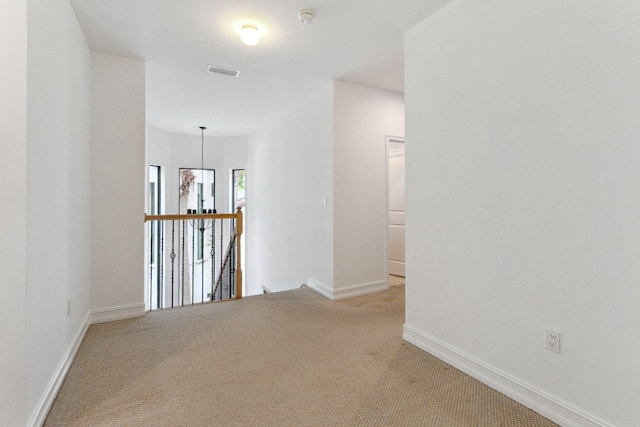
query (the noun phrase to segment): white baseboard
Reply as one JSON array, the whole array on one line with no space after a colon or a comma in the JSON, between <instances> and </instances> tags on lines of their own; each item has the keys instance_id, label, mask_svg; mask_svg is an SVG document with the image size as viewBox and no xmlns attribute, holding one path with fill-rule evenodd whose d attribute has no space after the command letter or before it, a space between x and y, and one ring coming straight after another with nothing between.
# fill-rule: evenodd
<instances>
[{"instance_id":1,"label":"white baseboard","mask_svg":"<svg viewBox=\"0 0 640 427\"><path fill-rule=\"evenodd\" d=\"M39 427L43 425L64 380L79 349L86 335L90 325L105 322L143 316L146 314L145 303L91 311L85 318L80 329L74 338L71 343L32 414L27 425L29 427Z\"/></svg>"},{"instance_id":2,"label":"white baseboard","mask_svg":"<svg viewBox=\"0 0 640 427\"><path fill-rule=\"evenodd\" d=\"M313 290L327 298L333 300L333 294L332 290L320 282L310 278L307 281L307 286L308 286Z\"/></svg>"},{"instance_id":3,"label":"white baseboard","mask_svg":"<svg viewBox=\"0 0 640 427\"><path fill-rule=\"evenodd\" d=\"M90 318L90 323L95 324L138 317L144 316L146 313L146 308L144 303L101 309L91 311Z\"/></svg>"},{"instance_id":4,"label":"white baseboard","mask_svg":"<svg viewBox=\"0 0 640 427\"><path fill-rule=\"evenodd\" d=\"M35 409L27 425L30 427L39 427L43 425L64 380L79 349L90 326L90 316L87 314L79 330L74 338L60 363Z\"/></svg>"},{"instance_id":5,"label":"white baseboard","mask_svg":"<svg viewBox=\"0 0 640 427\"><path fill-rule=\"evenodd\" d=\"M334 289L333 293L334 297L333 299L336 300L349 298L378 292L385 291L389 289L388 283L385 279L384 281L373 282L355 285L342 288L338 289Z\"/></svg>"},{"instance_id":6,"label":"white baseboard","mask_svg":"<svg viewBox=\"0 0 640 427\"><path fill-rule=\"evenodd\" d=\"M322 295L332 300L337 300L349 298L387 290L389 287L387 281L381 281L361 284L345 287L338 289L331 289L316 280L309 278L307 284L309 287Z\"/></svg>"},{"instance_id":7,"label":"white baseboard","mask_svg":"<svg viewBox=\"0 0 640 427\"><path fill-rule=\"evenodd\" d=\"M487 385L540 414L564 427L612 427L612 426L563 402L496 369L410 326L405 323L404 328L403 339L442 360Z\"/></svg>"},{"instance_id":8,"label":"white baseboard","mask_svg":"<svg viewBox=\"0 0 640 427\"><path fill-rule=\"evenodd\" d=\"M389 260L388 265L388 274L393 275L404 277L405 277L405 262Z\"/></svg>"}]
</instances>

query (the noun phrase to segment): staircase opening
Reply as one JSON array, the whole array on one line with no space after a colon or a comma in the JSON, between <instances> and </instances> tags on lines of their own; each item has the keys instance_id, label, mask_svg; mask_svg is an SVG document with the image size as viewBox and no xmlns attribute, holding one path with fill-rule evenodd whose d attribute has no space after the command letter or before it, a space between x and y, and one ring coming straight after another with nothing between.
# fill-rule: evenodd
<instances>
[{"instance_id":1,"label":"staircase opening","mask_svg":"<svg viewBox=\"0 0 640 427\"><path fill-rule=\"evenodd\" d=\"M234 214L216 214L208 210L205 214L191 211L186 214L170 215L145 215L148 230L159 229L161 237L157 257L164 260L162 269L149 269L149 291L148 310L155 310L195 304L233 299L242 297L242 247L241 240L243 225L243 213L239 208ZM154 245L150 238L148 244Z\"/></svg>"}]
</instances>

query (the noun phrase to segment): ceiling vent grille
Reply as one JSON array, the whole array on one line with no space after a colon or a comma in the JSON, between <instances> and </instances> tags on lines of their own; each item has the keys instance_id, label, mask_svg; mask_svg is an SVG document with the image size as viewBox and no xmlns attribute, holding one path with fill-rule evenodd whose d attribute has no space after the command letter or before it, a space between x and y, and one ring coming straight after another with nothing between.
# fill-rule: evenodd
<instances>
[{"instance_id":1,"label":"ceiling vent grille","mask_svg":"<svg viewBox=\"0 0 640 427\"><path fill-rule=\"evenodd\" d=\"M237 77L240 73L240 71L236 70L223 68L210 65L206 68L208 73L220 74L229 76L233 77Z\"/></svg>"}]
</instances>

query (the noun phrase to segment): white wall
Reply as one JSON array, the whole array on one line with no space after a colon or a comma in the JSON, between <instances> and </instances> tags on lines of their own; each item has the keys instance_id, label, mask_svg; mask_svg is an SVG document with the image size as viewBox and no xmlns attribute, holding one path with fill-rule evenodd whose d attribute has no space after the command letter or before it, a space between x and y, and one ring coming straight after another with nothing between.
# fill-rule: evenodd
<instances>
[{"instance_id":1,"label":"white wall","mask_svg":"<svg viewBox=\"0 0 640 427\"><path fill-rule=\"evenodd\" d=\"M90 136L89 129L90 81L90 51L68 0L30 0L28 28L28 107L27 250L27 370L27 408L30 413L37 407L66 353L86 324L89 307L89 206L90 200L89 177ZM71 299L71 311L68 315L68 299Z\"/></svg>"},{"instance_id":2,"label":"white wall","mask_svg":"<svg viewBox=\"0 0 640 427\"><path fill-rule=\"evenodd\" d=\"M404 137L404 98L401 94L336 80L334 95L334 144L333 159L334 217L333 221L334 255L334 293L353 288L370 289L387 285L387 243L386 232L388 221L386 186L386 136Z\"/></svg>"},{"instance_id":3,"label":"white wall","mask_svg":"<svg viewBox=\"0 0 640 427\"><path fill-rule=\"evenodd\" d=\"M566 425L595 425L636 426L640 417L640 328L640 215L640 146L637 139L640 134L640 3L631 0L570 2L566 1L457 0L406 33L407 185L407 296L405 337ZM561 331L561 354L545 350L544 337L546 328Z\"/></svg>"},{"instance_id":4,"label":"white wall","mask_svg":"<svg viewBox=\"0 0 640 427\"><path fill-rule=\"evenodd\" d=\"M151 127L147 127L146 138L146 147L145 151L147 168L145 172L145 182L148 182L148 168L152 165L161 167L162 180L161 197L162 213L177 213L178 209L166 211L166 207L170 205L166 202L167 171L171 165L171 134ZM147 204L145 202L145 213L149 213ZM148 200L148 194L145 192L145 200ZM149 190L146 187L145 191Z\"/></svg>"},{"instance_id":5,"label":"white wall","mask_svg":"<svg viewBox=\"0 0 640 427\"><path fill-rule=\"evenodd\" d=\"M126 303L138 300L137 294L142 295L142 250L127 252L136 247L128 239L138 229L142 243L142 221L144 149L144 67L140 62L91 54L71 7L67 0L30 0L26 2L5 2L0 20L0 46L2 66L0 117L2 140L1 172L2 216L2 244L10 250L0 260L3 296L0 308L2 340L4 351L0 352L1 382L0 425L41 425L88 325L91 298L95 296L92 307L112 307L123 293ZM122 274L133 287L119 287L118 274ZM121 163L124 169L117 174L109 173ZM118 210L130 221L119 221ZM90 284L92 279L96 285L92 294ZM122 206L134 207L123 211Z\"/></svg>"},{"instance_id":6,"label":"white wall","mask_svg":"<svg viewBox=\"0 0 640 427\"><path fill-rule=\"evenodd\" d=\"M274 291L298 287L312 278L332 287L333 271L332 227L333 147L333 82L303 100L285 116L269 124L249 137L249 156L246 179L247 191L246 247L247 255L247 276L246 291L248 295L262 292L261 286L265 286ZM323 206L323 197L328 197L328 207Z\"/></svg>"},{"instance_id":7,"label":"white wall","mask_svg":"<svg viewBox=\"0 0 640 427\"><path fill-rule=\"evenodd\" d=\"M165 177L163 198L166 202L166 213L178 213L179 183L179 168L201 168L201 135L185 135L168 133L161 130L149 127L147 131L147 165L158 165L162 166ZM204 168L216 170L216 207L219 213L229 213L229 189L230 169L246 169L247 159L247 137L217 137L205 135L204 150Z\"/></svg>"},{"instance_id":8,"label":"white wall","mask_svg":"<svg viewBox=\"0 0 640 427\"><path fill-rule=\"evenodd\" d=\"M2 151L0 189L2 196L2 241L7 250L0 261L3 297L0 309L3 350L0 354L1 377L0 425L37 425L41 423L60 383L74 346L84 329L89 310L89 239L86 232L89 224L89 92L90 54L82 33L68 2L61 0L48 1L31 0L27 2L5 2L0 20L2 31L0 46L3 75L0 81ZM71 314L67 315L67 299L73 302Z\"/></svg>"},{"instance_id":9,"label":"white wall","mask_svg":"<svg viewBox=\"0 0 640 427\"><path fill-rule=\"evenodd\" d=\"M91 90L91 135L92 139L91 158L91 308L94 319L107 320L111 317L144 314L144 277L143 252L145 193L145 68L143 62L104 54L92 53Z\"/></svg>"},{"instance_id":10,"label":"white wall","mask_svg":"<svg viewBox=\"0 0 640 427\"><path fill-rule=\"evenodd\" d=\"M387 288L386 265L386 136L404 136L404 107L402 94L339 81L334 81L302 101L286 116L250 136L249 145L249 165L247 171L247 263L249 292L260 292L262 285L273 291L295 288L306 282L328 297L337 299Z\"/></svg>"},{"instance_id":11,"label":"white wall","mask_svg":"<svg viewBox=\"0 0 640 427\"><path fill-rule=\"evenodd\" d=\"M26 405L27 353L27 296L27 244L27 77L27 4L23 1L16 0L3 2L0 17L0 133L0 194L2 198L0 205L0 242L4 250L0 260L0 290L2 294L0 301L0 341L2 345L0 352L0 399L0 425L25 425L28 417Z\"/></svg>"}]
</instances>

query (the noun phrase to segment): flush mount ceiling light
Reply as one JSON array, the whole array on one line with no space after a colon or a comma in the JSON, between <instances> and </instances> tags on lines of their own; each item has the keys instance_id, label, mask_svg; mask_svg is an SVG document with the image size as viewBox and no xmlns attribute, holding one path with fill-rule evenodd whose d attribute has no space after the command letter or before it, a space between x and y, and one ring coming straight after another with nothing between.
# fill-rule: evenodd
<instances>
[{"instance_id":1,"label":"flush mount ceiling light","mask_svg":"<svg viewBox=\"0 0 640 427\"><path fill-rule=\"evenodd\" d=\"M242 42L247 45L250 46L256 45L260 39L260 35L257 26L250 24L244 24L240 31L240 37Z\"/></svg>"},{"instance_id":2,"label":"flush mount ceiling light","mask_svg":"<svg viewBox=\"0 0 640 427\"><path fill-rule=\"evenodd\" d=\"M306 25L312 22L315 16L315 15L312 11L308 10L303 10L298 13L298 17L301 23Z\"/></svg>"}]
</instances>

